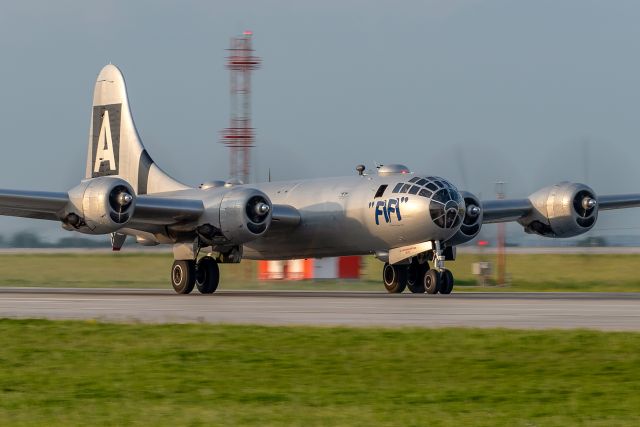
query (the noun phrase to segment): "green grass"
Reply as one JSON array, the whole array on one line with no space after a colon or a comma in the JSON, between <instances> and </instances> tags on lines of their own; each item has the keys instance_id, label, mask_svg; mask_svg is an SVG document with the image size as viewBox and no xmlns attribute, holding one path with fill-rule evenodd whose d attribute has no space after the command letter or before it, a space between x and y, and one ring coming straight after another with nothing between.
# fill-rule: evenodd
<instances>
[{"instance_id":1,"label":"green grass","mask_svg":"<svg viewBox=\"0 0 640 427\"><path fill-rule=\"evenodd\" d=\"M495 261L494 257L465 254L461 254L457 261L446 263L456 277L456 291L473 290L496 291L594 291L640 292L640 255L509 255L507 259L507 270L512 282L509 287L476 287L476 279L471 273L471 264L480 260ZM169 271L172 260L171 254L165 253L144 254L123 252L111 254L0 254L0 286L112 287L169 288ZM221 265L221 289L330 289L383 291L381 280L382 263L370 257L365 257L363 279L358 281L266 282L257 282L257 263L245 260L241 264Z\"/></svg>"},{"instance_id":2,"label":"green grass","mask_svg":"<svg viewBox=\"0 0 640 427\"><path fill-rule=\"evenodd\" d=\"M367 329L245 326L108 324L89 322L26 320L0 320L0 425L221 425L264 426L277 425L326 426L342 425L435 426L497 426L640 425L640 334L575 331L534 331L439 329Z\"/></svg>"}]
</instances>

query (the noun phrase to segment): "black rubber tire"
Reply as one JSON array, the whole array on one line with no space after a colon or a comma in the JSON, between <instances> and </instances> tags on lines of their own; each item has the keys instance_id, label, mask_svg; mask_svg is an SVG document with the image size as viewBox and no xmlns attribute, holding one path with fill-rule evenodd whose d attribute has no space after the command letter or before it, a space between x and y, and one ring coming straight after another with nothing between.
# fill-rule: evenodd
<instances>
[{"instance_id":1,"label":"black rubber tire","mask_svg":"<svg viewBox=\"0 0 640 427\"><path fill-rule=\"evenodd\" d=\"M171 270L171 281L174 291L179 294L188 294L193 290L195 283L195 262L192 260L175 260Z\"/></svg>"},{"instance_id":2,"label":"black rubber tire","mask_svg":"<svg viewBox=\"0 0 640 427\"><path fill-rule=\"evenodd\" d=\"M411 293L425 293L424 280L424 276L429 268L428 263L420 264L417 262L412 262L412 264L408 266L407 273L407 287Z\"/></svg>"},{"instance_id":3,"label":"black rubber tire","mask_svg":"<svg viewBox=\"0 0 640 427\"><path fill-rule=\"evenodd\" d=\"M438 271L434 269L429 269L424 276L424 285L426 293L431 294L436 294L440 287L440 275Z\"/></svg>"},{"instance_id":4,"label":"black rubber tire","mask_svg":"<svg viewBox=\"0 0 640 427\"><path fill-rule=\"evenodd\" d=\"M390 293L401 293L405 290L407 283L407 270L406 266L395 266L385 263L383 269L383 282L386 290Z\"/></svg>"},{"instance_id":5,"label":"black rubber tire","mask_svg":"<svg viewBox=\"0 0 640 427\"><path fill-rule=\"evenodd\" d=\"M441 282L439 292L442 294L449 294L452 292L454 285L454 278L450 270L444 270L441 274Z\"/></svg>"},{"instance_id":6,"label":"black rubber tire","mask_svg":"<svg viewBox=\"0 0 640 427\"><path fill-rule=\"evenodd\" d=\"M203 294L210 294L215 292L218 286L220 276L218 264L212 257L206 256L199 260L196 266L196 279L195 283L199 292Z\"/></svg>"}]
</instances>

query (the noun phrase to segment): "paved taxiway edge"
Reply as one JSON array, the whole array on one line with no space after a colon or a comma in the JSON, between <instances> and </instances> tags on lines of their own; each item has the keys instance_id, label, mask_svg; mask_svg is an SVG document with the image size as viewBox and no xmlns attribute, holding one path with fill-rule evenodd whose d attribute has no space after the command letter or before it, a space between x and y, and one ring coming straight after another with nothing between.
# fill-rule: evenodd
<instances>
[{"instance_id":1,"label":"paved taxiway edge","mask_svg":"<svg viewBox=\"0 0 640 427\"><path fill-rule=\"evenodd\" d=\"M413 295L392 295L370 292L284 291L222 291L213 295L176 295L167 290L137 289L6 288L0 288L0 317L10 318L83 319L123 322L174 323L204 322L209 323L279 325L416 327L433 328L450 326L461 327L494 327L523 329L580 328L613 331L640 331L640 294L585 293L460 293L447 296Z\"/></svg>"}]
</instances>

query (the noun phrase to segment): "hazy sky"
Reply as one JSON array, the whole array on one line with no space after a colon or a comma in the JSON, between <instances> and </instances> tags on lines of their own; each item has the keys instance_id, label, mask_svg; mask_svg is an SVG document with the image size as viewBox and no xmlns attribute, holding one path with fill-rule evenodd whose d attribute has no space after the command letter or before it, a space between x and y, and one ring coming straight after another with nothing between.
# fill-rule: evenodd
<instances>
[{"instance_id":1,"label":"hazy sky","mask_svg":"<svg viewBox=\"0 0 640 427\"><path fill-rule=\"evenodd\" d=\"M253 113L258 146L253 152L255 178L266 178L269 167L275 179L353 174L357 163L405 163L413 170L446 176L462 187L492 198L496 179L508 182L508 196L522 197L540 187L561 180L586 180L598 192L640 192L640 170L636 167L640 153L640 1L551 0L313 1L150 1L24 0L3 2L0 18L0 130L1 140L0 187L63 191L75 185L84 174L92 91L95 78L101 67L111 61L124 71L134 116L142 138L153 159L170 174L189 184L228 176L228 152L218 141L219 131L227 126L229 115L228 71L223 67L229 38L248 28L254 32L254 45L264 64L254 77ZM640 211L602 215L601 230L629 228L634 234L640 232ZM1 219L0 233L32 226L33 221ZM44 222L37 229L47 233L59 226Z\"/></svg>"}]
</instances>

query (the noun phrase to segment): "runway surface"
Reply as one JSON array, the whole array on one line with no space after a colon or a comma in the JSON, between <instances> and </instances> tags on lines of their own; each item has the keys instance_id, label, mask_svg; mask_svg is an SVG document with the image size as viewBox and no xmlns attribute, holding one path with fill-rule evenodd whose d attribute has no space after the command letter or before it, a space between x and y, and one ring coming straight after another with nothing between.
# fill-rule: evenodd
<instances>
[{"instance_id":1,"label":"runway surface","mask_svg":"<svg viewBox=\"0 0 640 427\"><path fill-rule=\"evenodd\" d=\"M446 326L523 328L528 329L569 328L583 328L603 330L640 331L640 294L600 293L462 293L447 295L391 295L380 292L259 291L220 291L212 295L175 295L171 290L118 289L21 288L0 288L0 318L94 319L108 321L134 321L154 323L176 323L193 322L276 325L326 325L400 327L405 326L434 328Z\"/></svg>"}]
</instances>

